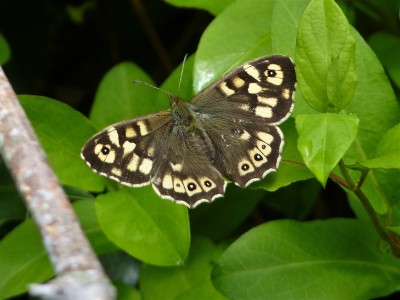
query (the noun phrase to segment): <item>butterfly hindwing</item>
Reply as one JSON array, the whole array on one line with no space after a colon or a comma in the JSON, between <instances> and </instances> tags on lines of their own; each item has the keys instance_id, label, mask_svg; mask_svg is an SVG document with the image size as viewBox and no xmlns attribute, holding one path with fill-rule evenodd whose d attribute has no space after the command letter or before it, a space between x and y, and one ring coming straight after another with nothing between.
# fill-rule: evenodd
<instances>
[{"instance_id":1,"label":"butterfly hindwing","mask_svg":"<svg viewBox=\"0 0 400 300\"><path fill-rule=\"evenodd\" d=\"M156 191L161 197L165 198L194 207L203 202L210 202L219 197L223 197L226 186L226 182L222 178L220 173L210 162L210 158L207 153L207 151L203 151L205 146L199 135L194 132L188 135L174 135L168 140L167 145L163 145L164 150L160 155L163 159L158 160L152 175L152 180L153 186Z\"/></svg>"}]
</instances>

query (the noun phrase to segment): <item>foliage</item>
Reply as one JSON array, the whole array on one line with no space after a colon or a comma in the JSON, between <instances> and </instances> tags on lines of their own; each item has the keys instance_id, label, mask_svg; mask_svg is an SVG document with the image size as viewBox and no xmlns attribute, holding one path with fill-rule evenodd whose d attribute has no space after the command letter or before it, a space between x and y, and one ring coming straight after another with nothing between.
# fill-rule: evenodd
<instances>
[{"instance_id":1,"label":"foliage","mask_svg":"<svg viewBox=\"0 0 400 300\"><path fill-rule=\"evenodd\" d=\"M345 1L336 3L332 0L243 0L231 1L167 0L172 5L201 8L216 16L203 32L196 51L186 62L179 95L187 99L234 67L253 58L276 53L289 55L295 59L298 82L294 110L290 119L280 126L286 135L282 162L279 171L244 190L230 184L225 197L210 204L204 204L192 211L168 201L159 199L150 187L132 189L121 186L90 171L79 156L80 146L98 130L117 121L168 108L168 98L163 93L140 84L130 84L133 79L153 84L150 76L136 64L126 61L118 63L107 72L99 84L89 118L64 103L43 96L23 95L20 100L60 180L69 195L84 230L97 254L105 262L112 257L117 268L110 269L110 275L118 287L120 299L303 299L308 298L343 299L378 298L400 291L400 208L400 108L397 96L400 87L399 72L400 53L392 48L400 45L400 27L396 13L400 5L395 1L379 2ZM0 300L27 292L27 284L51 279L53 273L35 226L26 213L4 166L0 165L0 226L3 238L0 243ZM174 93L180 79L179 65L161 87ZM0 35L0 63L5 63L11 56L6 35ZM317 208L341 206L352 207L350 212L343 209L336 213L323 213ZM364 25L371 21L381 25L371 34ZM139 269L118 256L121 252L129 253L129 261L138 263ZM332 190L341 197L328 197Z\"/></svg>"}]
</instances>

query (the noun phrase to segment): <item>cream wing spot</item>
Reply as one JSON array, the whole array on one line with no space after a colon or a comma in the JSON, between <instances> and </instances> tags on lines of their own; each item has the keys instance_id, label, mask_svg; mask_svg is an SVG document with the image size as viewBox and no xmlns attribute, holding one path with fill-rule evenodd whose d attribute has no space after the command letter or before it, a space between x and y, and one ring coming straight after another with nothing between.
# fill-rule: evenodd
<instances>
[{"instance_id":1,"label":"cream wing spot","mask_svg":"<svg viewBox=\"0 0 400 300\"><path fill-rule=\"evenodd\" d=\"M127 138L132 138L137 136L137 134L135 130L131 127L126 127L125 132L126 139Z\"/></svg>"},{"instance_id":2,"label":"cream wing spot","mask_svg":"<svg viewBox=\"0 0 400 300\"><path fill-rule=\"evenodd\" d=\"M249 141L251 136L250 135L245 129L241 135L240 134L240 139Z\"/></svg>"},{"instance_id":3,"label":"cream wing spot","mask_svg":"<svg viewBox=\"0 0 400 300\"><path fill-rule=\"evenodd\" d=\"M272 149L271 148L268 144L260 140L257 140L257 147L261 152L263 155L267 157L271 152Z\"/></svg>"},{"instance_id":4,"label":"cream wing spot","mask_svg":"<svg viewBox=\"0 0 400 300\"><path fill-rule=\"evenodd\" d=\"M124 157L130 153L135 149L136 145L135 143L127 141L125 141L123 145L123 155Z\"/></svg>"},{"instance_id":5,"label":"cream wing spot","mask_svg":"<svg viewBox=\"0 0 400 300\"><path fill-rule=\"evenodd\" d=\"M175 192L180 193L185 193L186 191L184 186L182 182L179 178L174 178L173 180L174 190Z\"/></svg>"},{"instance_id":6,"label":"cream wing spot","mask_svg":"<svg viewBox=\"0 0 400 300\"><path fill-rule=\"evenodd\" d=\"M249 111L250 110L250 106L247 104L240 104L239 107L239 109L246 111Z\"/></svg>"},{"instance_id":7,"label":"cream wing spot","mask_svg":"<svg viewBox=\"0 0 400 300\"><path fill-rule=\"evenodd\" d=\"M132 156L132 157L127 166L127 169L132 172L138 171L137 170L139 166L140 157L134 153Z\"/></svg>"},{"instance_id":8,"label":"cream wing spot","mask_svg":"<svg viewBox=\"0 0 400 300\"><path fill-rule=\"evenodd\" d=\"M231 89L228 87L226 82L225 81L223 82L219 85L220 90L227 96L229 96L233 94L234 94L235 91L232 89Z\"/></svg>"},{"instance_id":9,"label":"cream wing spot","mask_svg":"<svg viewBox=\"0 0 400 300\"><path fill-rule=\"evenodd\" d=\"M194 195L199 193L203 191L202 190L199 184L192 178L186 178L188 179L183 180L184 186L185 184L186 193L190 196Z\"/></svg>"},{"instance_id":10,"label":"cream wing spot","mask_svg":"<svg viewBox=\"0 0 400 300\"><path fill-rule=\"evenodd\" d=\"M255 170L253 165L250 161L246 159L242 159L238 164L238 166L239 174L243 176L249 173L251 173Z\"/></svg>"},{"instance_id":11,"label":"cream wing spot","mask_svg":"<svg viewBox=\"0 0 400 300\"><path fill-rule=\"evenodd\" d=\"M120 147L119 136L119 135L115 127L112 127L108 129L108 137L111 142L118 147Z\"/></svg>"},{"instance_id":12,"label":"cream wing spot","mask_svg":"<svg viewBox=\"0 0 400 300\"><path fill-rule=\"evenodd\" d=\"M94 152L96 156L98 156L102 149L104 145L102 144L97 144L94 148Z\"/></svg>"},{"instance_id":13,"label":"cream wing spot","mask_svg":"<svg viewBox=\"0 0 400 300\"><path fill-rule=\"evenodd\" d=\"M122 173L121 169L114 167L113 169L112 167L111 173L112 173L117 176L121 177Z\"/></svg>"},{"instance_id":14,"label":"cream wing spot","mask_svg":"<svg viewBox=\"0 0 400 300\"><path fill-rule=\"evenodd\" d=\"M201 186L204 191L207 192L215 188L216 186L216 185L213 181L206 177L201 177L200 180Z\"/></svg>"},{"instance_id":15,"label":"cream wing spot","mask_svg":"<svg viewBox=\"0 0 400 300\"><path fill-rule=\"evenodd\" d=\"M257 137L266 143L270 145L273 142L274 138L272 135L265 132L260 132L262 131L258 132L257 133Z\"/></svg>"},{"instance_id":16,"label":"cream wing spot","mask_svg":"<svg viewBox=\"0 0 400 300\"><path fill-rule=\"evenodd\" d=\"M147 150L147 154L151 156L155 155L154 154L154 147L149 147Z\"/></svg>"},{"instance_id":17,"label":"cream wing spot","mask_svg":"<svg viewBox=\"0 0 400 300\"><path fill-rule=\"evenodd\" d=\"M173 171L177 172L181 172L183 167L183 164L178 163L176 164L172 164L174 163L170 162L170 165Z\"/></svg>"},{"instance_id":18,"label":"cream wing spot","mask_svg":"<svg viewBox=\"0 0 400 300\"><path fill-rule=\"evenodd\" d=\"M137 125L139 128L140 134L141 136L145 136L149 132L146 124L142 121L138 121L137 124Z\"/></svg>"},{"instance_id":19,"label":"cream wing spot","mask_svg":"<svg viewBox=\"0 0 400 300\"><path fill-rule=\"evenodd\" d=\"M267 118L271 118L273 116L272 109L270 107L264 106L257 106L255 109L255 115L260 117Z\"/></svg>"},{"instance_id":20,"label":"cream wing spot","mask_svg":"<svg viewBox=\"0 0 400 300\"><path fill-rule=\"evenodd\" d=\"M285 99L289 99L290 95L290 93L289 89L285 88L287 89L284 89L282 93L282 97Z\"/></svg>"},{"instance_id":21,"label":"cream wing spot","mask_svg":"<svg viewBox=\"0 0 400 300\"><path fill-rule=\"evenodd\" d=\"M257 94L263 91L262 87L258 84L256 83L250 83L248 87L248 92L251 94Z\"/></svg>"},{"instance_id":22,"label":"cream wing spot","mask_svg":"<svg viewBox=\"0 0 400 300\"><path fill-rule=\"evenodd\" d=\"M258 69L253 66L249 64L245 64L244 66L243 64L244 71L253 78L258 81L261 81L260 75Z\"/></svg>"},{"instance_id":23,"label":"cream wing spot","mask_svg":"<svg viewBox=\"0 0 400 300\"><path fill-rule=\"evenodd\" d=\"M165 189L170 190L174 188L173 183L173 182L171 174L165 174L163 179L162 182L162 187Z\"/></svg>"},{"instance_id":24,"label":"cream wing spot","mask_svg":"<svg viewBox=\"0 0 400 300\"><path fill-rule=\"evenodd\" d=\"M278 103L278 99L274 97L267 97L257 96L258 102L259 102L263 104L267 105L271 107L275 107Z\"/></svg>"},{"instance_id":25,"label":"cream wing spot","mask_svg":"<svg viewBox=\"0 0 400 300\"><path fill-rule=\"evenodd\" d=\"M153 161L151 159L145 158L140 162L139 169L139 171L144 174L147 175L149 175L151 171L153 165Z\"/></svg>"},{"instance_id":26,"label":"cream wing spot","mask_svg":"<svg viewBox=\"0 0 400 300\"><path fill-rule=\"evenodd\" d=\"M233 85L237 88L242 88L240 87L244 86L245 82L244 80L237 76L233 78L232 81Z\"/></svg>"}]
</instances>

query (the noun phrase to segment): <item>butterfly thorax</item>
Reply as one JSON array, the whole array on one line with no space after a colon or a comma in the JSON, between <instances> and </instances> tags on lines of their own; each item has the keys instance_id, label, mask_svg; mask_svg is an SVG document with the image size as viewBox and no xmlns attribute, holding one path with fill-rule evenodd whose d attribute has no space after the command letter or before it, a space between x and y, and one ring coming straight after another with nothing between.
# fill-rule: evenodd
<instances>
[{"instance_id":1,"label":"butterfly thorax","mask_svg":"<svg viewBox=\"0 0 400 300\"><path fill-rule=\"evenodd\" d=\"M171 96L171 114L174 125L180 128L181 129L189 130L193 125L193 121L194 117L193 112L190 108L185 101L180 98L175 96Z\"/></svg>"}]
</instances>

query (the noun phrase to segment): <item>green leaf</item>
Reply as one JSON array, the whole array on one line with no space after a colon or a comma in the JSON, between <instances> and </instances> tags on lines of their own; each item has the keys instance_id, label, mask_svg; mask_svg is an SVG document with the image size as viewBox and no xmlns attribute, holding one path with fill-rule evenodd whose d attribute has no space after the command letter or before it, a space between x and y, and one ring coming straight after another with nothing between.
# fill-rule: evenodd
<instances>
[{"instance_id":1,"label":"green leaf","mask_svg":"<svg viewBox=\"0 0 400 300\"><path fill-rule=\"evenodd\" d=\"M62 184L73 186L82 189L94 191L102 191L104 188L104 179L93 173L83 161L80 156L80 152L82 147L89 137L95 133L93 126L83 115L65 104L46 97L26 95L20 95L19 99L47 155L52 167Z\"/></svg>"},{"instance_id":2,"label":"green leaf","mask_svg":"<svg viewBox=\"0 0 400 300\"><path fill-rule=\"evenodd\" d=\"M102 80L97 91L90 115L91 120L100 128L102 128L117 122L158 111L169 107L169 103L164 100L158 100L157 95L161 92L141 83L133 83L134 80L139 80L154 86L154 84L150 77L135 64L129 62L125 62L119 64L108 71Z\"/></svg>"},{"instance_id":3,"label":"green leaf","mask_svg":"<svg viewBox=\"0 0 400 300\"><path fill-rule=\"evenodd\" d=\"M2 275L0 278L0 294L2 299L21 294L27 292L27 284L35 282L42 282L51 278L54 274L49 260L43 247L39 233L36 226L31 220L27 220L10 232L0 243L0 268Z\"/></svg>"},{"instance_id":4,"label":"green leaf","mask_svg":"<svg viewBox=\"0 0 400 300\"><path fill-rule=\"evenodd\" d=\"M377 157L371 159L363 162L361 164L369 168L400 168L400 124L399 124L389 130L382 138L378 145L377 151L376 155Z\"/></svg>"},{"instance_id":5,"label":"green leaf","mask_svg":"<svg viewBox=\"0 0 400 300\"><path fill-rule=\"evenodd\" d=\"M11 55L11 51L7 41L1 33L0 34L0 65L4 65L10 59Z\"/></svg>"},{"instance_id":6,"label":"green leaf","mask_svg":"<svg viewBox=\"0 0 400 300\"><path fill-rule=\"evenodd\" d=\"M271 19L273 7L275 1L271 0L254 0L250 1L236 1L225 9L222 13L217 16L207 28L201 38L196 55L195 62L195 72L194 77L195 91L200 91L214 80L222 75L227 71L251 59L269 54L272 54L271 35Z\"/></svg>"},{"instance_id":7,"label":"green leaf","mask_svg":"<svg viewBox=\"0 0 400 300\"><path fill-rule=\"evenodd\" d=\"M275 2L273 10L271 25L272 43L274 53L285 54L293 58L295 57L296 43L296 39L298 28L298 24L302 16L307 5L309 4L310 0L296 0L295 6L293 0L280 0ZM296 90L296 98L298 93Z\"/></svg>"},{"instance_id":8,"label":"green leaf","mask_svg":"<svg viewBox=\"0 0 400 300\"><path fill-rule=\"evenodd\" d=\"M142 299L141 294L139 290L129 285L126 285L117 283L115 286L117 289L118 300L140 300Z\"/></svg>"},{"instance_id":9,"label":"green leaf","mask_svg":"<svg viewBox=\"0 0 400 300\"><path fill-rule=\"evenodd\" d=\"M360 221L347 219L333 219L326 221L316 221L304 223L286 220L266 223L250 230L231 245L217 261L216 266L212 274L214 286L230 299L370 299L384 296L400 289L400 261L389 254L385 254L378 251L376 244L379 239L373 229Z\"/></svg>"},{"instance_id":10,"label":"green leaf","mask_svg":"<svg viewBox=\"0 0 400 300\"><path fill-rule=\"evenodd\" d=\"M159 198L150 187L145 187L136 189L126 188L122 189L116 192L112 192L98 196L96 203L96 209L100 225L108 238L121 248L133 256L141 260L152 264L165 266L172 265L179 265L183 263L189 251L190 237L188 217L187 210L184 206L175 204L170 201Z\"/></svg>"},{"instance_id":11,"label":"green leaf","mask_svg":"<svg viewBox=\"0 0 400 300\"><path fill-rule=\"evenodd\" d=\"M312 0L306 9L300 21L298 30L296 54L297 77L300 89L307 103L316 110L322 112L326 112L333 109L339 111L349 104L353 97L356 81L356 77L354 57L354 45L355 41L350 32L350 27L343 13L333 0Z\"/></svg>"},{"instance_id":12,"label":"green leaf","mask_svg":"<svg viewBox=\"0 0 400 300\"><path fill-rule=\"evenodd\" d=\"M327 94L329 102L333 105L336 111L340 111L352 101L355 90L357 79L355 68L355 41L351 36L351 42L346 43L339 54L334 58L328 68L327 81Z\"/></svg>"},{"instance_id":13,"label":"green leaf","mask_svg":"<svg viewBox=\"0 0 400 300\"><path fill-rule=\"evenodd\" d=\"M193 240L189 256L184 266L174 267L158 267L145 264L142 266L140 274L140 287L144 298L148 299L227 299L213 288L210 278L212 266L212 261L215 257L218 250L212 242L204 238L196 237Z\"/></svg>"},{"instance_id":14,"label":"green leaf","mask_svg":"<svg viewBox=\"0 0 400 300\"><path fill-rule=\"evenodd\" d=\"M192 8L203 9L209 12L214 15L217 15L222 11L229 5L234 2L236 1L234 0L220 0L216 1L202 0L166 0L164 1L168 3L179 7Z\"/></svg>"},{"instance_id":15,"label":"green leaf","mask_svg":"<svg viewBox=\"0 0 400 300\"><path fill-rule=\"evenodd\" d=\"M2 274L7 274L7 276L0 276L0 294L2 299L20 294L26 292L28 284L42 282L51 278L54 274L53 270L44 248L37 228L32 220L26 220L7 235L0 243L0 269ZM115 246L109 242L101 231L96 219L93 200L79 201L74 204L74 208L81 222L82 227L92 245L98 254L106 253L110 251L115 251Z\"/></svg>"},{"instance_id":16,"label":"green leaf","mask_svg":"<svg viewBox=\"0 0 400 300\"><path fill-rule=\"evenodd\" d=\"M359 119L354 115L344 115L325 113L327 114L300 115L296 117L296 127L299 134L298 145L298 149L302 156L306 164L323 186L325 185L330 173L352 144L357 134Z\"/></svg>"}]
</instances>

